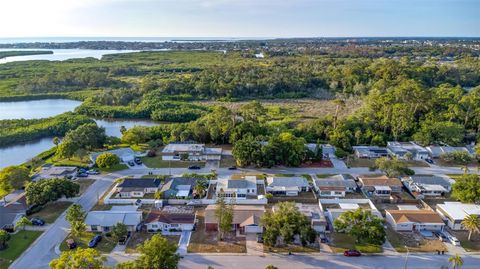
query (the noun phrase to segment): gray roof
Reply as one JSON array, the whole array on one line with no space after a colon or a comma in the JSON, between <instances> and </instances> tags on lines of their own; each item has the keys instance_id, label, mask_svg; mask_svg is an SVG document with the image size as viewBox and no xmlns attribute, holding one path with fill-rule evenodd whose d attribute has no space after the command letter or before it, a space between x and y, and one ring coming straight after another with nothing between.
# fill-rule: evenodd
<instances>
[{"instance_id":1,"label":"gray roof","mask_svg":"<svg viewBox=\"0 0 480 269\"><path fill-rule=\"evenodd\" d=\"M167 196L174 195L177 193L179 184L180 185L190 185L192 189L193 188L198 180L199 179L194 178L180 177L175 177L177 178L172 178L170 179L162 186L161 191L162 192Z\"/></svg>"},{"instance_id":2,"label":"gray roof","mask_svg":"<svg viewBox=\"0 0 480 269\"><path fill-rule=\"evenodd\" d=\"M6 226L13 225L16 219L26 214L26 205L24 202L24 198L21 199L10 203L4 206L0 206L0 229Z\"/></svg>"},{"instance_id":3,"label":"gray roof","mask_svg":"<svg viewBox=\"0 0 480 269\"><path fill-rule=\"evenodd\" d=\"M315 180L315 185L319 187L346 187L346 185L344 181L342 180L330 178L325 178L327 179L319 179Z\"/></svg>"},{"instance_id":4,"label":"gray roof","mask_svg":"<svg viewBox=\"0 0 480 269\"><path fill-rule=\"evenodd\" d=\"M138 211L91 211L90 213L89 211L85 220L85 224L90 226L90 225L106 227L110 227L118 223L122 223L128 226L136 226L141 222L142 218L142 212Z\"/></svg>"},{"instance_id":5,"label":"gray roof","mask_svg":"<svg viewBox=\"0 0 480 269\"><path fill-rule=\"evenodd\" d=\"M281 186L282 187L308 187L308 182L306 178L302 177L270 177L272 178L267 178L268 186L273 187Z\"/></svg>"},{"instance_id":6,"label":"gray roof","mask_svg":"<svg viewBox=\"0 0 480 269\"><path fill-rule=\"evenodd\" d=\"M160 180L158 179L140 179L126 178L122 183L117 186L120 188L158 188L160 184Z\"/></svg>"},{"instance_id":7,"label":"gray roof","mask_svg":"<svg viewBox=\"0 0 480 269\"><path fill-rule=\"evenodd\" d=\"M227 188L247 188L249 184L250 183L246 180L242 179L237 179L239 180L228 180L227 183Z\"/></svg>"},{"instance_id":8,"label":"gray roof","mask_svg":"<svg viewBox=\"0 0 480 269\"><path fill-rule=\"evenodd\" d=\"M451 186L451 183L445 178L437 176L421 175L414 175L409 178L411 178L413 182L421 184L438 185L439 185L443 186L447 188Z\"/></svg>"}]
</instances>

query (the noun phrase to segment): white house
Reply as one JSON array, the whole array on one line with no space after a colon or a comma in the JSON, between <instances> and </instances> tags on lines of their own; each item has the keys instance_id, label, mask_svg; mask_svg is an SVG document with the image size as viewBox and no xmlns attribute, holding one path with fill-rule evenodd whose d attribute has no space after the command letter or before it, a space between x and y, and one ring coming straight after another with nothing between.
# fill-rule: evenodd
<instances>
[{"instance_id":1,"label":"white house","mask_svg":"<svg viewBox=\"0 0 480 269\"><path fill-rule=\"evenodd\" d=\"M336 151L335 147L329 144L319 144L320 147L321 145L323 156L328 159L329 158L334 158L335 156L335 151ZM313 143L307 143L309 144L305 144L305 145L310 151L315 152L317 147L317 144Z\"/></svg>"},{"instance_id":2,"label":"white house","mask_svg":"<svg viewBox=\"0 0 480 269\"><path fill-rule=\"evenodd\" d=\"M375 206L371 200L367 199L340 199L336 198L334 199L319 199L319 205L321 210L332 224L334 220L344 213L350 211L354 211L360 208L370 211L374 215L380 218L383 218L382 215Z\"/></svg>"},{"instance_id":3,"label":"white house","mask_svg":"<svg viewBox=\"0 0 480 269\"><path fill-rule=\"evenodd\" d=\"M136 211L137 207L133 206L113 206L111 210L105 211L92 211L88 212L85 221L87 227L87 231L98 232L107 232L111 231L111 228L118 223L122 223L127 226L127 230L132 232L136 231L140 228L139 226L142 221L142 211Z\"/></svg>"},{"instance_id":4,"label":"white house","mask_svg":"<svg viewBox=\"0 0 480 269\"><path fill-rule=\"evenodd\" d=\"M160 184L160 179L149 179L143 178L139 179L129 178L125 178L116 188L117 193L117 197L124 198L142 198L146 194L150 193L154 193L159 190Z\"/></svg>"},{"instance_id":5,"label":"white house","mask_svg":"<svg viewBox=\"0 0 480 269\"><path fill-rule=\"evenodd\" d=\"M264 180L257 180L257 176L243 176L237 177L236 175L232 175L232 177L228 179L218 179L217 184L216 191L217 197L233 198L238 199L257 198L258 194L257 190L258 186L256 185L260 185L264 188Z\"/></svg>"},{"instance_id":6,"label":"white house","mask_svg":"<svg viewBox=\"0 0 480 269\"><path fill-rule=\"evenodd\" d=\"M330 176L326 178L320 178L314 177L313 183L315 190L321 197L345 197L346 193L356 192L357 186L354 180L350 175L344 174L340 174L338 175Z\"/></svg>"},{"instance_id":7,"label":"white house","mask_svg":"<svg viewBox=\"0 0 480 269\"><path fill-rule=\"evenodd\" d=\"M274 195L299 196L297 195L301 192L305 192L309 191L309 185L307 179L304 177L267 177L267 184L266 191L271 193Z\"/></svg>"},{"instance_id":8,"label":"white house","mask_svg":"<svg viewBox=\"0 0 480 269\"><path fill-rule=\"evenodd\" d=\"M412 195L418 199L422 199L426 197L437 197L444 196L445 194L450 192L451 188L452 181L442 177L430 175L413 175L415 176L405 177L401 179L403 184L412 194Z\"/></svg>"},{"instance_id":9,"label":"white house","mask_svg":"<svg viewBox=\"0 0 480 269\"><path fill-rule=\"evenodd\" d=\"M147 231L154 232L160 231L164 234L168 234L173 232L190 231L194 229L196 217L196 214L193 206L166 206L159 210L153 210L150 212L145 220L145 224L147 228Z\"/></svg>"},{"instance_id":10,"label":"white house","mask_svg":"<svg viewBox=\"0 0 480 269\"><path fill-rule=\"evenodd\" d=\"M455 230L466 230L462 224L463 220L470 215L477 216L475 217L480 218L480 205L474 204L467 204L459 202L446 202L443 204L437 204L436 210L439 214L446 222L449 228Z\"/></svg>"},{"instance_id":11,"label":"white house","mask_svg":"<svg viewBox=\"0 0 480 269\"><path fill-rule=\"evenodd\" d=\"M414 142L404 142L391 141L387 142L387 149L390 154L395 157L399 159L404 159L406 158L406 154L410 153L413 160L424 160L429 158L429 153L425 148L418 145Z\"/></svg>"},{"instance_id":12,"label":"white house","mask_svg":"<svg viewBox=\"0 0 480 269\"><path fill-rule=\"evenodd\" d=\"M418 209L416 210L385 210L386 214L386 221L391 225L394 230L399 231L405 232L422 231L424 230L429 231L442 231L445 225L445 224L439 215L435 211L424 209Z\"/></svg>"},{"instance_id":13,"label":"white house","mask_svg":"<svg viewBox=\"0 0 480 269\"><path fill-rule=\"evenodd\" d=\"M222 153L222 148L211 148L207 147L203 144L174 143L169 143L162 151L162 160L173 161L180 161L185 155L186 160L193 161L197 161L220 160Z\"/></svg>"},{"instance_id":14,"label":"white house","mask_svg":"<svg viewBox=\"0 0 480 269\"><path fill-rule=\"evenodd\" d=\"M386 148L385 147L371 146L353 146L354 154L356 158L369 158L367 159L374 158L386 157L388 156L388 152Z\"/></svg>"},{"instance_id":15,"label":"white house","mask_svg":"<svg viewBox=\"0 0 480 269\"><path fill-rule=\"evenodd\" d=\"M430 154L431 157L434 158L439 158L442 154L456 152L465 152L471 156L473 157L473 156L467 147L460 147L442 146L427 146L426 148Z\"/></svg>"}]
</instances>

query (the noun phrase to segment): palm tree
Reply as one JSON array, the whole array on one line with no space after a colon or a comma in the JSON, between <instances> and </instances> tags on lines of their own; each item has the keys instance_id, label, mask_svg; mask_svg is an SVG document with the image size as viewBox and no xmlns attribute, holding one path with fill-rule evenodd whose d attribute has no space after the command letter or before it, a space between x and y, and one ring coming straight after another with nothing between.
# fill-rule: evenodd
<instances>
[{"instance_id":1,"label":"palm tree","mask_svg":"<svg viewBox=\"0 0 480 269\"><path fill-rule=\"evenodd\" d=\"M470 215L464 218L464 219L461 223L469 232L468 238L469 242L471 240L471 236L473 233L474 232L479 232L480 230L480 218L474 215Z\"/></svg>"},{"instance_id":2,"label":"palm tree","mask_svg":"<svg viewBox=\"0 0 480 269\"><path fill-rule=\"evenodd\" d=\"M449 257L448 261L452 264L453 268L453 269L457 269L461 267L462 265L463 267L463 259L457 254L454 256Z\"/></svg>"},{"instance_id":3,"label":"palm tree","mask_svg":"<svg viewBox=\"0 0 480 269\"><path fill-rule=\"evenodd\" d=\"M197 194L201 197L203 197L203 195L205 191L205 186L199 182L196 184L194 189L196 194Z\"/></svg>"}]
</instances>

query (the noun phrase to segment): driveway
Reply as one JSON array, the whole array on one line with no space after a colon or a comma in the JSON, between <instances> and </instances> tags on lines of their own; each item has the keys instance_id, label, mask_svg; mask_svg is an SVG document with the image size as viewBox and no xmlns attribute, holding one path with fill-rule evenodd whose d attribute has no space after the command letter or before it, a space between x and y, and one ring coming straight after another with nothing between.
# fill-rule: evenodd
<instances>
[{"instance_id":1,"label":"driveway","mask_svg":"<svg viewBox=\"0 0 480 269\"><path fill-rule=\"evenodd\" d=\"M246 243L247 255L254 255L259 256L264 255L263 248L263 244L257 242L257 235L255 234L247 234L246 237Z\"/></svg>"},{"instance_id":2,"label":"driveway","mask_svg":"<svg viewBox=\"0 0 480 269\"><path fill-rule=\"evenodd\" d=\"M181 255L187 254L187 249L190 239L192 232L193 231L183 231L179 240L177 253Z\"/></svg>"}]
</instances>

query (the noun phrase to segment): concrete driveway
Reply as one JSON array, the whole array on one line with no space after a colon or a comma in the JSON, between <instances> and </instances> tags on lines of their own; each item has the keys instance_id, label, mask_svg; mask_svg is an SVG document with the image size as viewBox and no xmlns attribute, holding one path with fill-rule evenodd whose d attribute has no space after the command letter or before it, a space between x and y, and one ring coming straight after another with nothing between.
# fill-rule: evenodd
<instances>
[{"instance_id":1,"label":"concrete driveway","mask_svg":"<svg viewBox=\"0 0 480 269\"><path fill-rule=\"evenodd\" d=\"M190 239L192 232L193 231L183 231L179 240L177 253L181 255L187 254L187 249Z\"/></svg>"},{"instance_id":2,"label":"concrete driveway","mask_svg":"<svg viewBox=\"0 0 480 269\"><path fill-rule=\"evenodd\" d=\"M263 248L263 244L257 242L257 234L247 234L246 237L246 243L247 255L254 255L259 256L264 255Z\"/></svg>"}]
</instances>

